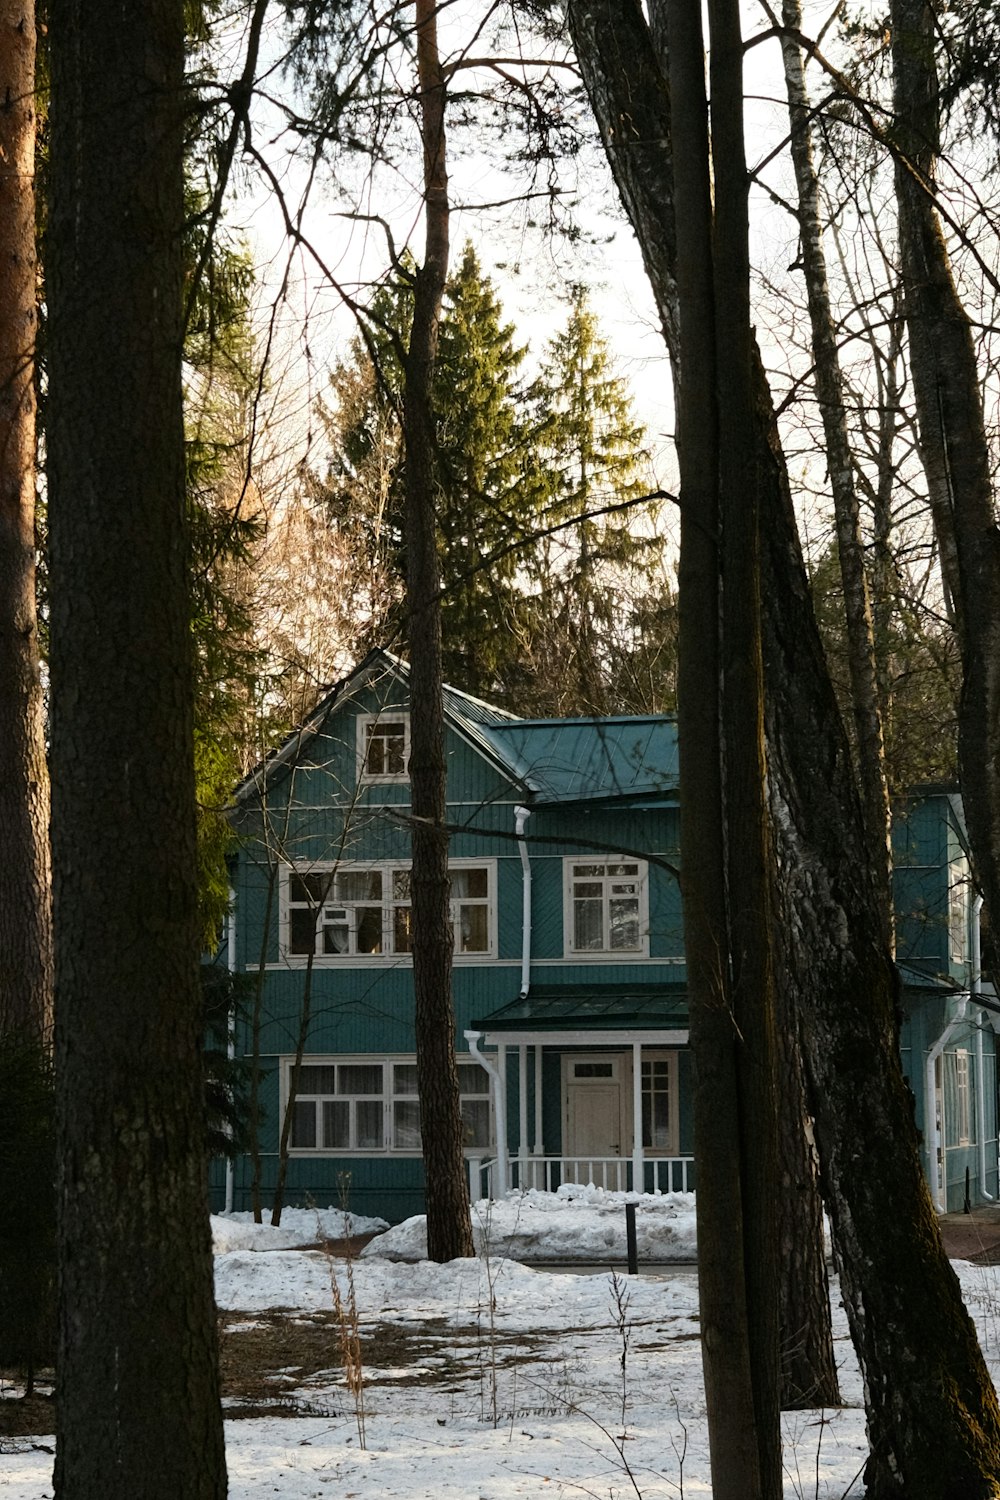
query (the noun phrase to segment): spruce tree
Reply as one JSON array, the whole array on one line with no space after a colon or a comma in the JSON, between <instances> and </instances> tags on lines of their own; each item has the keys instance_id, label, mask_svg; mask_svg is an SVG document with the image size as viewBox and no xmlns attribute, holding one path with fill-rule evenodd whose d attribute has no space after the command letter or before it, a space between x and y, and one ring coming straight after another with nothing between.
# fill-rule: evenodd
<instances>
[{"instance_id":1,"label":"spruce tree","mask_svg":"<svg viewBox=\"0 0 1000 1500\"><path fill-rule=\"evenodd\" d=\"M542 597L559 602L539 629L551 633L544 654L563 663L568 653L574 662L571 675L562 671L547 711L605 714L618 706L609 679L613 637L630 615L641 618L653 573L659 561L659 547L651 529L644 534L632 510L601 512L637 500L648 491L644 429L634 415L624 379L615 373L610 350L582 286L573 290L568 324L550 343L542 383L548 412L547 441L557 486L557 510L564 519L581 518L545 551L546 573L542 578Z\"/></svg>"},{"instance_id":2,"label":"spruce tree","mask_svg":"<svg viewBox=\"0 0 1000 1500\"><path fill-rule=\"evenodd\" d=\"M523 683L533 607L526 581L537 572L535 534L544 523L554 490L544 459L544 418L539 418L531 389L520 374L527 350L516 345L513 325L504 322L501 302L470 243L446 286L435 380L439 485L436 502L441 568L444 677L467 691L503 702L517 702ZM367 618L355 649L392 635L406 562L402 530L403 457L399 411L401 384L400 350L408 332L412 306L410 287L381 288L371 304L367 336L353 340L348 357L330 373L334 404L323 413L332 450L329 470L313 491L348 538ZM495 557L512 542L525 544Z\"/></svg>"}]
</instances>

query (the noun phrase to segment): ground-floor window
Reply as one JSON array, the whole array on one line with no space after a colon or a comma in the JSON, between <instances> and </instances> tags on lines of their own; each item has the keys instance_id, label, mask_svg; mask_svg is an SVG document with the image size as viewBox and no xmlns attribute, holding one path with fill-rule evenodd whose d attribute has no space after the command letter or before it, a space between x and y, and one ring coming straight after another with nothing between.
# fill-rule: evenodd
<instances>
[{"instance_id":1,"label":"ground-floor window","mask_svg":"<svg viewBox=\"0 0 1000 1500\"><path fill-rule=\"evenodd\" d=\"M295 1079L291 1148L295 1151L412 1153L421 1149L419 1101L415 1060L411 1057L377 1059L363 1058L304 1060ZM488 1075L477 1063L458 1062L458 1073L465 1148L472 1152L489 1150L492 1144L492 1122ZM290 1058L283 1067L283 1099L288 1100L295 1065Z\"/></svg>"},{"instance_id":2,"label":"ground-floor window","mask_svg":"<svg viewBox=\"0 0 1000 1500\"><path fill-rule=\"evenodd\" d=\"M641 1065L641 1090L642 1144L645 1151L676 1154L679 1134L679 1120L676 1052L650 1053L644 1052Z\"/></svg>"}]
</instances>

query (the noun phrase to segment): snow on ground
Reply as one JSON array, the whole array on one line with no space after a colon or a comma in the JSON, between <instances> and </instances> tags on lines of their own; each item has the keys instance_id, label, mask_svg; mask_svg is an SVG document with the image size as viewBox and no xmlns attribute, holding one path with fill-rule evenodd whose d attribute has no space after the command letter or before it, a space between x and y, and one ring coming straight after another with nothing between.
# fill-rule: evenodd
<instances>
[{"instance_id":1,"label":"snow on ground","mask_svg":"<svg viewBox=\"0 0 1000 1500\"><path fill-rule=\"evenodd\" d=\"M350 1269L361 1334L381 1335L385 1361L366 1366L363 1423L343 1379L334 1319L330 1331L330 1369L304 1383L298 1366L281 1371L280 1398L293 1415L227 1422L230 1500L314 1500L328 1496L430 1500L507 1500L531 1496L706 1500L710 1490L694 1271L680 1264L630 1277L624 1274L624 1196L590 1191L553 1197L528 1193L475 1211L488 1224L488 1254L442 1266L399 1258L420 1250L422 1226L415 1220L376 1239ZM344 1223L327 1217L288 1211L278 1236L240 1216L215 1221L217 1297L230 1329L253 1328L267 1309L282 1309L302 1324L333 1313L335 1280L342 1303L351 1301L347 1263L312 1247L320 1237L338 1238ZM865 1445L860 1381L835 1288L835 1326L844 1408L787 1415L784 1420L785 1500L832 1500L860 1494ZM641 1260L665 1262L693 1243L693 1200L663 1198L637 1201ZM51 1494L51 1438L8 1440L0 1454L2 1500L48 1500ZM993 1371L1000 1365L1000 1270L955 1263ZM577 1275L524 1265L503 1248L562 1259L570 1245L590 1262ZM612 1259L619 1269L594 1271Z\"/></svg>"}]
</instances>

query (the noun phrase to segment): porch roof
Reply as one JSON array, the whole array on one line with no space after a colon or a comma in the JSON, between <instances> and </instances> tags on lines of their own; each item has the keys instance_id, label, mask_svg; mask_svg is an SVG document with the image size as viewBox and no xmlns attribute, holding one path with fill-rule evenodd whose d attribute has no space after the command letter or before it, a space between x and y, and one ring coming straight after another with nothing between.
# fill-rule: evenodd
<instances>
[{"instance_id":1,"label":"porch roof","mask_svg":"<svg viewBox=\"0 0 1000 1500\"><path fill-rule=\"evenodd\" d=\"M474 1030L493 1034L514 1033L638 1030L643 1032L661 1030L676 1032L688 1028L687 986L679 983L634 984L627 986L603 986L579 982L574 984L533 986L529 992L472 1023Z\"/></svg>"}]
</instances>

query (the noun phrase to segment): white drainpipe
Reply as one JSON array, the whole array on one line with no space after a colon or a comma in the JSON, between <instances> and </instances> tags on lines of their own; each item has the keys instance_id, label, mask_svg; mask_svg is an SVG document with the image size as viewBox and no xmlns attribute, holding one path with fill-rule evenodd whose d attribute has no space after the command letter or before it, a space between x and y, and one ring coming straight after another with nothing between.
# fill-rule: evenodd
<instances>
[{"instance_id":1,"label":"white drainpipe","mask_svg":"<svg viewBox=\"0 0 1000 1500\"><path fill-rule=\"evenodd\" d=\"M227 942L227 966L231 976L236 972L237 953L235 902L235 890L228 888ZM227 1157L225 1173L225 1191L224 1210L226 1214L232 1214L234 1206L234 1163L231 1157ZM235 1021L235 1002L230 1005L227 1020L227 1055L231 1063L235 1059L236 1047Z\"/></svg>"},{"instance_id":2,"label":"white drainpipe","mask_svg":"<svg viewBox=\"0 0 1000 1500\"><path fill-rule=\"evenodd\" d=\"M955 1002L956 1008L940 1035L929 1051L925 1067L925 1130L929 1143L929 1176L932 1198L937 1211L942 1214L947 1211L946 1198L946 1155L943 1137L943 1131L939 1132L937 1120L935 1076L937 1060L941 1057L948 1042L957 1030L965 1023L969 1004L968 999L964 997ZM937 1158L940 1148L940 1164Z\"/></svg>"},{"instance_id":3,"label":"white drainpipe","mask_svg":"<svg viewBox=\"0 0 1000 1500\"><path fill-rule=\"evenodd\" d=\"M525 826L530 815L530 810L522 806L517 806L515 810L515 830L522 866L522 957L520 998L526 997L530 989L530 975L532 928L532 878L529 857L524 838Z\"/></svg>"},{"instance_id":4,"label":"white drainpipe","mask_svg":"<svg viewBox=\"0 0 1000 1500\"><path fill-rule=\"evenodd\" d=\"M977 1026L976 1061L977 1131L979 1166L979 1195L984 1201L993 1202L995 1197L987 1192L985 1186L987 1170L986 1151L985 1068L983 1041L983 1029L986 1024L986 1013L981 1010ZM982 985L981 962L981 911L984 903L982 895L977 895L972 905L970 917L971 932L970 939L971 973L970 988L973 999L980 994Z\"/></svg>"},{"instance_id":5,"label":"white drainpipe","mask_svg":"<svg viewBox=\"0 0 1000 1500\"><path fill-rule=\"evenodd\" d=\"M493 1092L497 1140L496 1175L499 1179L499 1192L497 1196L502 1198L506 1195L508 1184L508 1166L505 1089L499 1073L492 1061L478 1050L483 1033L467 1029L464 1034L471 1055L487 1072L491 1080Z\"/></svg>"}]
</instances>

